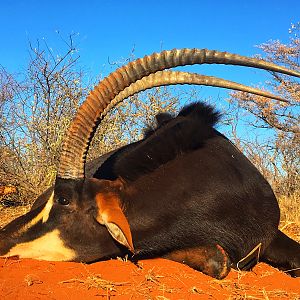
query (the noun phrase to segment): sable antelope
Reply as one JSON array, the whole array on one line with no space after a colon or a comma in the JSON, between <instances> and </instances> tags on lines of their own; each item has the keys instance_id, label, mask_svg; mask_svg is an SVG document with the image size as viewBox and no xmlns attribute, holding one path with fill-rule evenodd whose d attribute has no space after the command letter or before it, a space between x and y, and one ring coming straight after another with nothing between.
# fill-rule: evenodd
<instances>
[{"instance_id":1,"label":"sable antelope","mask_svg":"<svg viewBox=\"0 0 300 300\"><path fill-rule=\"evenodd\" d=\"M202 84L229 88L249 92L283 101L280 97L255 89L221 79L188 73L164 70L178 66L197 64L228 64L252 67L299 77L300 73L265 61L233 54L203 49L176 49L146 56L116 70L96 86L79 109L65 137L54 187L46 191L37 201L30 212L7 225L0 233L0 255L7 256L29 257L39 259L90 262L122 255L128 253L132 259L163 257L182 262L215 278L224 278L232 267L249 270L257 261L264 261L289 272L292 276L300 276L300 245L278 230L279 210L277 201L269 184L243 154L224 136L214 128L219 118L218 112L208 105L196 103L182 109L176 117L166 113L157 115L157 127L148 130L142 140L116 150L93 162L86 173L86 155L92 138L98 125L110 109L130 95L154 86L177 84Z\"/></svg>"}]
</instances>

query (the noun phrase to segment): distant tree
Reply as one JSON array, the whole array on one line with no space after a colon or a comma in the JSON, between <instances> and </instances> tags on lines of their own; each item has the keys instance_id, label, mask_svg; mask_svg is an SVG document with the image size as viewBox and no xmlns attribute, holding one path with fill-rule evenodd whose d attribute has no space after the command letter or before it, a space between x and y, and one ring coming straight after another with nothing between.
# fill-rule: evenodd
<instances>
[{"instance_id":1,"label":"distant tree","mask_svg":"<svg viewBox=\"0 0 300 300\"><path fill-rule=\"evenodd\" d=\"M16 75L10 74L2 67L0 71L0 126L1 130L0 143L0 178L3 183L17 185L21 195L31 198L49 186L55 176L55 171L58 161L60 146L64 133L81 100L87 92L87 88L83 86L82 79L83 74L79 69L77 63L79 56L73 43L73 39L71 35L65 42L60 54L52 50L44 40L41 44L38 40L35 46L31 44L29 50L30 57L26 73Z\"/></svg>"},{"instance_id":2,"label":"distant tree","mask_svg":"<svg viewBox=\"0 0 300 300\"><path fill-rule=\"evenodd\" d=\"M270 79L265 84L269 90L272 89L288 101L287 103L276 101L271 101L265 98L253 95L237 92L231 94L230 102L234 110L232 116L236 121L232 123L236 125L237 117L237 111L246 110L250 117L244 118L250 127L257 129L257 133L266 128L264 139L254 138L251 140L245 140L234 133L236 141L249 157L269 180L278 195L293 195L297 194L300 198L300 122L299 118L300 106L300 85L299 80L288 76L271 73ZM283 65L291 69L300 70L300 23L293 25L289 32L289 43L285 44L278 40L270 41L259 46L264 52L263 58L269 61Z\"/></svg>"},{"instance_id":3,"label":"distant tree","mask_svg":"<svg viewBox=\"0 0 300 300\"><path fill-rule=\"evenodd\" d=\"M23 201L24 205L30 202L52 184L56 175L56 171L59 160L60 147L65 133L79 106L96 82L84 84L84 75L79 64L79 55L74 43L74 36L70 36L67 40L63 40L64 46L56 50L52 50L46 41L37 41L36 46L30 43L29 48L30 59L25 73L21 74L11 74L2 66L0 70L0 183L4 185L13 185L18 187L18 194L13 196L18 202ZM156 88L133 97L112 110L101 124L91 146L88 159L92 159L117 147L138 139L142 136L141 128L152 122L155 114L160 111L176 111L178 104L178 99L170 94L166 88Z\"/></svg>"}]
</instances>

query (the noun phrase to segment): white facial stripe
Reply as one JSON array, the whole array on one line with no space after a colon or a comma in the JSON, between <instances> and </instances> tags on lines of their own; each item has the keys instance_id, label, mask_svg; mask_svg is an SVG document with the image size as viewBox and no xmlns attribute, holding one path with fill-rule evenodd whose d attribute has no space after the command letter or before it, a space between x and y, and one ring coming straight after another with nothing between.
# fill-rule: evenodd
<instances>
[{"instance_id":1,"label":"white facial stripe","mask_svg":"<svg viewBox=\"0 0 300 300\"><path fill-rule=\"evenodd\" d=\"M53 191L50 197L41 213L42 215L42 222L44 223L48 220L50 212L54 202L54 191Z\"/></svg>"},{"instance_id":2,"label":"white facial stripe","mask_svg":"<svg viewBox=\"0 0 300 300\"><path fill-rule=\"evenodd\" d=\"M53 191L50 197L42 211L35 217L23 226L18 230L17 235L19 235L23 233L35 225L40 221L42 220L42 223L44 223L48 220L50 212L54 202L54 193Z\"/></svg>"},{"instance_id":3,"label":"white facial stripe","mask_svg":"<svg viewBox=\"0 0 300 300\"><path fill-rule=\"evenodd\" d=\"M73 250L65 246L64 241L60 238L60 230L56 229L32 241L18 244L11 249L7 254L3 255L4 257L10 256L18 256L21 258L32 258L41 260L54 261L73 261L76 257L76 252Z\"/></svg>"}]
</instances>

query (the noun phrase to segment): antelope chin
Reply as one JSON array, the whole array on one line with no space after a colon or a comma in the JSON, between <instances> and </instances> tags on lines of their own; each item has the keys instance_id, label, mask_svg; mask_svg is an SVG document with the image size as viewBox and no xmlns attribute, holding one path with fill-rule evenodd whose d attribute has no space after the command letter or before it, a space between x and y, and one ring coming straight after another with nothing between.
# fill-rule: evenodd
<instances>
[{"instance_id":1,"label":"antelope chin","mask_svg":"<svg viewBox=\"0 0 300 300\"><path fill-rule=\"evenodd\" d=\"M64 242L60 237L60 230L56 229L32 241L18 244L11 249L7 254L3 255L3 257L8 257L31 258L40 260L53 261L72 261L77 257L75 251L65 246Z\"/></svg>"}]
</instances>

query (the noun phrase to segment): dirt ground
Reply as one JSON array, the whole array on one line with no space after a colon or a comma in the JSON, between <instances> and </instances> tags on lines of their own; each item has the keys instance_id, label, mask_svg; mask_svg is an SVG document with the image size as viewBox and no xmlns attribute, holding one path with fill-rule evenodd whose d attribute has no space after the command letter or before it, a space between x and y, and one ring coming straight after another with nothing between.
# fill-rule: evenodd
<instances>
[{"instance_id":1,"label":"dirt ground","mask_svg":"<svg viewBox=\"0 0 300 300\"><path fill-rule=\"evenodd\" d=\"M113 260L88 264L69 262L50 262L27 259L20 260L12 259L0 259L0 300L30 299L73 299L153 299L157 300L178 299L262 299L283 299L300 300L300 278L292 278L284 273L260 262L251 272L240 272L232 270L224 280L215 280L182 264L163 259L156 259L140 261L138 265L120 260ZM300 241L300 225L292 222L280 225L283 231L296 240ZM3 224L9 221L2 217Z\"/></svg>"},{"instance_id":2,"label":"dirt ground","mask_svg":"<svg viewBox=\"0 0 300 300\"><path fill-rule=\"evenodd\" d=\"M115 260L94 263L89 265L71 262L50 262L27 259L20 260L0 259L0 299L114 299L159 299L163 300L170 299L300 299L300 278L293 278L263 263L258 264L251 272L243 272L231 271L227 278L220 280L215 280L182 264L163 259L157 259L140 261L138 267L130 262Z\"/></svg>"}]
</instances>

